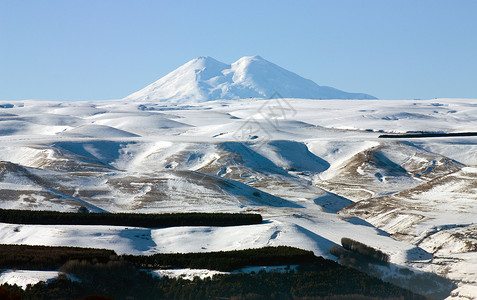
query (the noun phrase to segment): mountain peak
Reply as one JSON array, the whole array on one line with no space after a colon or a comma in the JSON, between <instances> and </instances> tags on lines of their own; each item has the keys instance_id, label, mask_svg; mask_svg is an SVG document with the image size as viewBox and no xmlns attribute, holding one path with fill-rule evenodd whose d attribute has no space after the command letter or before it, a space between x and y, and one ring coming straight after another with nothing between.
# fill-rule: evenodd
<instances>
[{"instance_id":1,"label":"mountain peak","mask_svg":"<svg viewBox=\"0 0 477 300\"><path fill-rule=\"evenodd\" d=\"M330 87L320 86L315 83L264 59L258 56L245 56L230 65L220 62L209 56L203 56L193 59L160 79L141 90L126 97L125 99L143 101L165 101L181 103L188 102L201 102L222 99L255 98L268 98L277 92L284 97L289 98L328 99L376 99L368 94L356 94L344 92Z\"/></svg>"},{"instance_id":2,"label":"mountain peak","mask_svg":"<svg viewBox=\"0 0 477 300\"><path fill-rule=\"evenodd\" d=\"M266 61L265 59L258 55L254 55L256 56L244 56L237 60L237 62L246 61L250 62L251 61Z\"/></svg>"},{"instance_id":3,"label":"mountain peak","mask_svg":"<svg viewBox=\"0 0 477 300\"><path fill-rule=\"evenodd\" d=\"M196 58L195 58L189 61L189 63L203 63L220 64L224 64L209 56L201 56Z\"/></svg>"},{"instance_id":4,"label":"mountain peak","mask_svg":"<svg viewBox=\"0 0 477 300\"><path fill-rule=\"evenodd\" d=\"M270 65L274 65L274 64L266 60L260 56L243 56L235 62L230 65L232 66L236 66L236 68L239 66L245 67L254 64Z\"/></svg>"}]
</instances>

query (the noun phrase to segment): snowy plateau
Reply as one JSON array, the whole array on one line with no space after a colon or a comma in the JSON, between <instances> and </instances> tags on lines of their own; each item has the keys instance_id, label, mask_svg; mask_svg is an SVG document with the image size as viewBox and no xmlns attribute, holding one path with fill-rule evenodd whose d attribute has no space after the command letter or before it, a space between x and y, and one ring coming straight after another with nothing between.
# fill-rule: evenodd
<instances>
[{"instance_id":1,"label":"snowy plateau","mask_svg":"<svg viewBox=\"0 0 477 300\"><path fill-rule=\"evenodd\" d=\"M26 225L0 223L0 243L107 248L119 253L142 254L188 252L204 252L288 245L313 251L316 255L338 260L328 251L346 236L390 254L390 265L376 267L372 274L385 280L436 298L459 299L476 299L477 293L477 136L406 137L382 138L379 135L415 132L473 132L477 127L477 99L377 100L367 94L352 94L317 85L258 57L245 57L229 66L209 58L195 59L142 90L120 100L71 102L55 102L35 100L17 101L0 101L0 208L67 211L74 212L85 205L92 212L134 212L138 213L195 212L244 212L259 213L265 218L262 224L232 227L129 228L118 226ZM30 281L29 272L3 273L0 278L8 282L19 276L24 283ZM35 278L50 278L55 275L34 273ZM433 282L421 284L426 277Z\"/></svg>"}]
</instances>

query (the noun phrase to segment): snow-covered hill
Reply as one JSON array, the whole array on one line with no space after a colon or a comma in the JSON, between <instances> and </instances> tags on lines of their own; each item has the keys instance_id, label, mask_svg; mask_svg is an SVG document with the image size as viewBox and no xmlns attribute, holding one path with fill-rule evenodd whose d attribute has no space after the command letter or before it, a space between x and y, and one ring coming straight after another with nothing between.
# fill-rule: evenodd
<instances>
[{"instance_id":1,"label":"snow-covered hill","mask_svg":"<svg viewBox=\"0 0 477 300\"><path fill-rule=\"evenodd\" d=\"M93 211L122 212L250 212L262 214L265 220L262 224L224 228L205 227L139 228L116 226L55 226L0 224L0 243L92 247L113 249L119 253L142 254L228 250L280 245L289 245L310 250L327 258L337 259L328 251L344 237L355 239L389 254L391 265L378 270L375 274L400 285L414 287L420 292L440 298L472 299L477 294L477 200L477 137L470 136L429 138L379 138L380 134L424 131L441 132L475 131L477 127L477 100L459 99L409 100L332 100L288 99L259 100L251 99L219 100L193 104L124 100L86 102L0 101L0 208L75 211L84 206ZM437 275L445 279L435 281Z\"/></svg>"},{"instance_id":2,"label":"snow-covered hill","mask_svg":"<svg viewBox=\"0 0 477 300\"><path fill-rule=\"evenodd\" d=\"M190 102L202 102L221 99L269 98L278 93L281 97L290 98L319 99L376 99L375 97L361 93L349 93L327 86L320 86L315 83L266 60L259 56L245 56L230 65L218 61L210 57L200 57L192 60L153 83L142 89L126 97L125 100L150 101L164 101L181 103Z\"/></svg>"}]
</instances>

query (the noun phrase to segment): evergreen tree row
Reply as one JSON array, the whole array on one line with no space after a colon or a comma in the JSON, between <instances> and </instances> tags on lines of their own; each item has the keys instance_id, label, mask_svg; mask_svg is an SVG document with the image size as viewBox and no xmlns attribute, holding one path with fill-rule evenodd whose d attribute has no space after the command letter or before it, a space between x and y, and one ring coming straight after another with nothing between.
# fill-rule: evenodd
<instances>
[{"instance_id":1,"label":"evergreen tree row","mask_svg":"<svg viewBox=\"0 0 477 300\"><path fill-rule=\"evenodd\" d=\"M70 247L46 246L14 245L0 245L0 269L15 269L38 270L57 270L69 260L79 260L101 262L107 262L118 257L114 250L88 248Z\"/></svg>"},{"instance_id":2,"label":"evergreen tree row","mask_svg":"<svg viewBox=\"0 0 477 300\"><path fill-rule=\"evenodd\" d=\"M0 294L15 296L25 300L32 299L40 300L45 299L117 299L139 299L143 300L154 299L285 299L322 299L328 296L327 300L355 299L359 300L394 299L427 299L409 291L397 287L350 268L344 267L336 263L328 264L323 268L305 272L271 273L261 272L254 274L239 274L217 275L212 278L201 279L197 277L192 281L169 277L157 278L147 272L135 270L128 262L120 261L115 263L88 263L68 269L68 275L72 275L79 280L72 282L64 275L49 284L39 283L33 286L29 286L23 291L6 284L0 287ZM104 297L87 298L87 295L100 295Z\"/></svg>"},{"instance_id":3,"label":"evergreen tree row","mask_svg":"<svg viewBox=\"0 0 477 300\"><path fill-rule=\"evenodd\" d=\"M355 240L348 238L344 237L341 239L341 243L344 248L355 253L357 253L377 263L387 265L389 261L389 255L379 250L364 244Z\"/></svg>"},{"instance_id":4,"label":"evergreen tree row","mask_svg":"<svg viewBox=\"0 0 477 300\"><path fill-rule=\"evenodd\" d=\"M190 226L234 226L259 224L263 221L262 216L258 214L238 213L181 213L159 214L112 213L80 213L68 212L46 211L20 210L14 210L0 209L0 222L4 223L21 224L50 225L102 225L121 226L144 227L156 228L165 227Z\"/></svg>"},{"instance_id":5,"label":"evergreen tree row","mask_svg":"<svg viewBox=\"0 0 477 300\"><path fill-rule=\"evenodd\" d=\"M244 267L253 266L292 265L306 264L316 261L317 257L312 252L292 247L284 246L228 251L197 253L191 253L157 254L146 256L123 255L119 256L112 250L73 247L35 246L25 245L0 245L0 269L57 270L69 261L106 263L121 260L132 264L139 269L195 268L225 271L230 271Z\"/></svg>"},{"instance_id":6,"label":"evergreen tree row","mask_svg":"<svg viewBox=\"0 0 477 300\"><path fill-rule=\"evenodd\" d=\"M24 291L15 286L5 284L0 287L0 299L82 299L86 300L135 299L313 299L333 300L350 299L364 300L387 299L426 299L421 296L387 283L351 268L340 265L333 261L314 256L313 252L285 246L220 252L177 254L159 254L148 256L117 255L111 250L63 247L26 246L19 245L0 245L0 269L16 268L23 269L61 269L60 277L52 282L28 286ZM290 265L300 265L295 270L291 269L286 273L264 273L216 275L212 278L188 280L167 277L159 278L152 276L147 269L164 268L203 268L227 271L248 266L277 265ZM86 297L89 295L103 295L100 297ZM67 278L77 278L73 282Z\"/></svg>"},{"instance_id":7,"label":"evergreen tree row","mask_svg":"<svg viewBox=\"0 0 477 300\"><path fill-rule=\"evenodd\" d=\"M276 247L266 247L255 249L198 253L194 253L156 254L148 256L142 256L122 255L123 259L132 263L141 268L163 269L166 268L186 268L205 269L223 271L230 271L249 266L267 266L290 265L308 264L314 262L317 258L312 251L308 251L288 246L278 246Z\"/></svg>"}]
</instances>

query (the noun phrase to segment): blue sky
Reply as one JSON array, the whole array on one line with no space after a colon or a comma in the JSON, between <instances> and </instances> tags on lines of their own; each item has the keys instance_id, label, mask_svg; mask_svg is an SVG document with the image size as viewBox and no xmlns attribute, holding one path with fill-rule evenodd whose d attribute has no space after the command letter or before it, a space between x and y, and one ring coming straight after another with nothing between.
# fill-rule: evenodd
<instances>
[{"instance_id":1,"label":"blue sky","mask_svg":"<svg viewBox=\"0 0 477 300\"><path fill-rule=\"evenodd\" d=\"M200 56L211 56L222 62L231 63L244 55L258 55L319 84L331 86L345 91L369 93L381 99L430 99L440 97L477 98L477 0L415 0L237 1L78 0L0 0L0 100L38 99L61 100L93 100L122 98L156 80L193 58Z\"/></svg>"}]
</instances>

